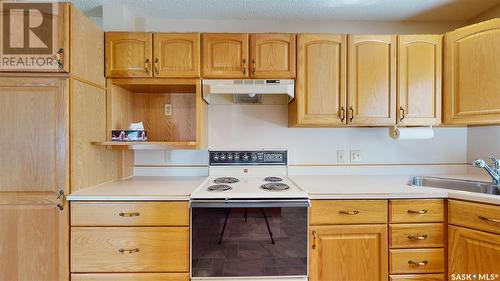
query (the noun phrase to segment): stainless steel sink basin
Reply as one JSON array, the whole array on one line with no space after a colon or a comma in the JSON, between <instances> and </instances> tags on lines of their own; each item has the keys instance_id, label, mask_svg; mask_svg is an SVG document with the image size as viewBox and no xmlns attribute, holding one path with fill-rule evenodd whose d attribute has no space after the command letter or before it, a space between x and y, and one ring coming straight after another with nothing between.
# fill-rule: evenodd
<instances>
[{"instance_id":1,"label":"stainless steel sink basin","mask_svg":"<svg viewBox=\"0 0 500 281\"><path fill-rule=\"evenodd\" d=\"M410 178L408 185L420 187L420 186L440 188L480 193L489 194L500 195L499 187L489 182L475 181L444 178L435 177L419 176L415 176Z\"/></svg>"}]
</instances>

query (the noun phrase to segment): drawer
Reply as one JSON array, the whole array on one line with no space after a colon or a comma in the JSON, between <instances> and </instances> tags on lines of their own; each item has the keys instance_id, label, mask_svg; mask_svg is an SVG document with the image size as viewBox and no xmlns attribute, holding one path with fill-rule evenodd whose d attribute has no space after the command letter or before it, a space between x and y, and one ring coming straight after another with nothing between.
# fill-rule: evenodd
<instances>
[{"instance_id":1,"label":"drawer","mask_svg":"<svg viewBox=\"0 0 500 281\"><path fill-rule=\"evenodd\" d=\"M390 281L445 281L445 279L444 274L413 274L411 275L391 275L390 277Z\"/></svg>"},{"instance_id":2,"label":"drawer","mask_svg":"<svg viewBox=\"0 0 500 281\"><path fill-rule=\"evenodd\" d=\"M315 225L342 224L376 223L387 223L387 200L313 200L310 212L310 224Z\"/></svg>"},{"instance_id":3,"label":"drawer","mask_svg":"<svg viewBox=\"0 0 500 281\"><path fill-rule=\"evenodd\" d=\"M104 273L102 274L71 274L71 281L189 281L189 273Z\"/></svg>"},{"instance_id":4,"label":"drawer","mask_svg":"<svg viewBox=\"0 0 500 281\"><path fill-rule=\"evenodd\" d=\"M475 229L487 231L495 233L500 233L500 206L453 200L448 200L449 212L449 223L455 225L467 227Z\"/></svg>"},{"instance_id":5,"label":"drawer","mask_svg":"<svg viewBox=\"0 0 500 281\"><path fill-rule=\"evenodd\" d=\"M71 272L185 272L189 271L189 227L71 227Z\"/></svg>"},{"instance_id":6,"label":"drawer","mask_svg":"<svg viewBox=\"0 0 500 281\"><path fill-rule=\"evenodd\" d=\"M71 208L71 225L74 226L189 226L189 211L188 202L177 201L175 202L73 202L70 204Z\"/></svg>"},{"instance_id":7,"label":"drawer","mask_svg":"<svg viewBox=\"0 0 500 281\"><path fill-rule=\"evenodd\" d=\"M444 247L444 223L423 223L419 224L389 224L389 237L390 239L389 248L414 248L437 247Z\"/></svg>"},{"instance_id":8,"label":"drawer","mask_svg":"<svg viewBox=\"0 0 500 281\"><path fill-rule=\"evenodd\" d=\"M437 249L393 249L389 250L390 266L390 273L392 274L423 273L443 273L445 268L444 262L445 258L444 249L441 248Z\"/></svg>"},{"instance_id":9,"label":"drawer","mask_svg":"<svg viewBox=\"0 0 500 281\"><path fill-rule=\"evenodd\" d=\"M444 201L440 199L420 199L418 200L391 200L389 203L389 209L390 215L389 221L392 223L401 223L424 222L444 222Z\"/></svg>"}]
</instances>

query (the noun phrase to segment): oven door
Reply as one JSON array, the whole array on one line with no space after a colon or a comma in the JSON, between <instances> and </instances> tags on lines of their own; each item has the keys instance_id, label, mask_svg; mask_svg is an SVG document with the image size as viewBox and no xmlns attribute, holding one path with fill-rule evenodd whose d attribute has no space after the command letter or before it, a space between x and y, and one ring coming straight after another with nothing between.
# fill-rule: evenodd
<instances>
[{"instance_id":1,"label":"oven door","mask_svg":"<svg viewBox=\"0 0 500 281\"><path fill-rule=\"evenodd\" d=\"M191 201L191 275L193 279L201 279L209 277L229 278L244 277L307 277L308 235L308 208L310 204L308 199L302 200L267 200Z\"/></svg>"}]
</instances>

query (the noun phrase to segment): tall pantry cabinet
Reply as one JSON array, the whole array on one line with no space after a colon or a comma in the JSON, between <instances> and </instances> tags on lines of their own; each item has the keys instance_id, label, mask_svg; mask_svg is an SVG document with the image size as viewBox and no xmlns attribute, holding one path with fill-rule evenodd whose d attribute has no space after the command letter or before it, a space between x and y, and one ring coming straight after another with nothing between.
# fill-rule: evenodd
<instances>
[{"instance_id":1,"label":"tall pantry cabinet","mask_svg":"<svg viewBox=\"0 0 500 281\"><path fill-rule=\"evenodd\" d=\"M106 104L104 70L104 34L98 27L69 3L58 3L57 8L57 36L62 43L58 49L58 59L62 67L44 72L32 72L28 69L11 69L7 72L0 72L0 118L5 129L0 130L0 151L2 158L0 169L0 260L0 280L38 280L42 281L69 280L69 215L65 195L73 191L117 178L118 152L90 144L94 141L104 141L106 137Z\"/></svg>"}]
</instances>

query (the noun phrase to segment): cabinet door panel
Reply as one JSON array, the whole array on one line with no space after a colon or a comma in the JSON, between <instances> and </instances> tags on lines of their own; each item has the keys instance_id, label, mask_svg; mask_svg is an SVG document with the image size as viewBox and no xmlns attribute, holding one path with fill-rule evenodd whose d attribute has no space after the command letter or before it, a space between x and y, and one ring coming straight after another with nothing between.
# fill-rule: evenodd
<instances>
[{"instance_id":1,"label":"cabinet door panel","mask_svg":"<svg viewBox=\"0 0 500 281\"><path fill-rule=\"evenodd\" d=\"M199 33L154 33L154 58L155 77L199 77L200 75L199 65L200 55L200 37Z\"/></svg>"},{"instance_id":2,"label":"cabinet door panel","mask_svg":"<svg viewBox=\"0 0 500 281\"><path fill-rule=\"evenodd\" d=\"M295 99L289 105L289 126L333 126L345 124L346 80L346 36L342 35L330 35L300 34L298 37L298 61Z\"/></svg>"},{"instance_id":3,"label":"cabinet door panel","mask_svg":"<svg viewBox=\"0 0 500 281\"><path fill-rule=\"evenodd\" d=\"M295 77L295 58L296 54L295 49L295 44L296 38L295 34L250 34L251 56L251 76L254 78L291 78Z\"/></svg>"},{"instance_id":4,"label":"cabinet door panel","mask_svg":"<svg viewBox=\"0 0 500 281\"><path fill-rule=\"evenodd\" d=\"M126 32L109 32L105 34L106 73L106 77L152 77L152 33Z\"/></svg>"},{"instance_id":5,"label":"cabinet door panel","mask_svg":"<svg viewBox=\"0 0 500 281\"><path fill-rule=\"evenodd\" d=\"M348 120L351 125L370 125L377 126L392 125L396 124L396 78L395 69L396 63L395 56L396 36L390 35L353 35L349 37L349 83Z\"/></svg>"},{"instance_id":6,"label":"cabinet door panel","mask_svg":"<svg viewBox=\"0 0 500 281\"><path fill-rule=\"evenodd\" d=\"M224 78L243 78L248 77L248 34L238 34L236 33L216 34L211 33L202 35L203 61L203 77Z\"/></svg>"},{"instance_id":7,"label":"cabinet door panel","mask_svg":"<svg viewBox=\"0 0 500 281\"><path fill-rule=\"evenodd\" d=\"M453 226L449 226L449 275L456 274L500 274L498 265L500 258L500 235Z\"/></svg>"},{"instance_id":8,"label":"cabinet door panel","mask_svg":"<svg viewBox=\"0 0 500 281\"><path fill-rule=\"evenodd\" d=\"M68 118L69 112L67 79L49 78L0 78L0 119L4 122L4 128L0 132L0 151L6 162L0 168L0 252L2 256L0 260L0 280L69 280L68 254L69 256L68 235L69 224L67 207L60 211L56 204L59 189L67 195L69 186L68 151Z\"/></svg>"},{"instance_id":9,"label":"cabinet door panel","mask_svg":"<svg viewBox=\"0 0 500 281\"><path fill-rule=\"evenodd\" d=\"M364 281L388 280L388 270L387 225L347 225L345 226L317 226L311 227L310 240L310 281L317 281L332 280L339 281L351 281L353 280Z\"/></svg>"},{"instance_id":10,"label":"cabinet door panel","mask_svg":"<svg viewBox=\"0 0 500 281\"><path fill-rule=\"evenodd\" d=\"M405 125L436 125L440 123L441 115L441 101L442 35L400 35L398 47L398 75L399 83L398 104L397 108L399 112L398 123Z\"/></svg>"}]
</instances>

